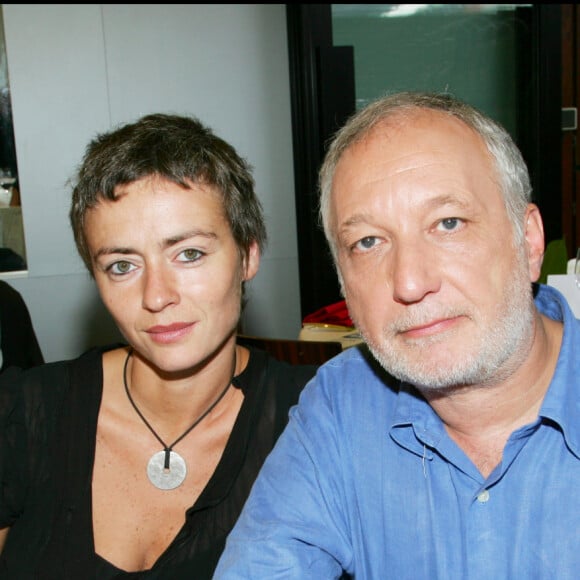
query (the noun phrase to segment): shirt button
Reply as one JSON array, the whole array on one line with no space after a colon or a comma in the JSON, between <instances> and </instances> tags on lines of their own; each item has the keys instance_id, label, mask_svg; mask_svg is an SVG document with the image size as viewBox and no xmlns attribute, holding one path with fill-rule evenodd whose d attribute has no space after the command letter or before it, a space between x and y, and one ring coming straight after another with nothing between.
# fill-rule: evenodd
<instances>
[{"instance_id":1,"label":"shirt button","mask_svg":"<svg viewBox=\"0 0 580 580\"><path fill-rule=\"evenodd\" d=\"M480 503L484 503L488 501L490 496L488 489L484 490L478 494L477 499Z\"/></svg>"}]
</instances>

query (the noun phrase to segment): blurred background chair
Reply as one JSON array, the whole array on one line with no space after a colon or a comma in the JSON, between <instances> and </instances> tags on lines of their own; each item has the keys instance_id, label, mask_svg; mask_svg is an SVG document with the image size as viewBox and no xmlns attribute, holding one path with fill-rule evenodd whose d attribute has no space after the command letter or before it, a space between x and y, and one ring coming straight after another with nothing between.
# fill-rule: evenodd
<instances>
[{"instance_id":1,"label":"blurred background chair","mask_svg":"<svg viewBox=\"0 0 580 580\"><path fill-rule=\"evenodd\" d=\"M362 337L355 328L349 313L345 299L323 307L314 312L309 314L302 319L302 327L298 337L299 340L312 341L336 341L341 343L343 349L353 346L362 342Z\"/></svg>"},{"instance_id":2,"label":"blurred background chair","mask_svg":"<svg viewBox=\"0 0 580 580\"><path fill-rule=\"evenodd\" d=\"M279 360L288 362L292 364L311 364L320 365L341 352L342 352L342 344L337 341L314 341L302 340L280 339L260 337L238 334L238 343L245 346L252 346L266 351Z\"/></svg>"}]
</instances>

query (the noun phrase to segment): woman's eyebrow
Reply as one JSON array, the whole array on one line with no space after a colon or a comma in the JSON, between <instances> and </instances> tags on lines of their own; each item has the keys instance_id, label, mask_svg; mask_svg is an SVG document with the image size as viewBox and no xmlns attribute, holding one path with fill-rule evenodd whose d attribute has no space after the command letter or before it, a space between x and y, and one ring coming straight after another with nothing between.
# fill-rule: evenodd
<instances>
[{"instance_id":1,"label":"woman's eyebrow","mask_svg":"<svg viewBox=\"0 0 580 580\"><path fill-rule=\"evenodd\" d=\"M128 255L136 252L130 248L126 247L102 247L93 255L93 259L96 260L103 256L114 254L119 254Z\"/></svg>"},{"instance_id":2,"label":"woman's eyebrow","mask_svg":"<svg viewBox=\"0 0 580 580\"><path fill-rule=\"evenodd\" d=\"M175 235L167 238L162 241L162 247L169 247L175 244L188 239L195 237L204 237L210 239L217 239L217 235L213 232L199 229L195 229L190 231Z\"/></svg>"}]
</instances>

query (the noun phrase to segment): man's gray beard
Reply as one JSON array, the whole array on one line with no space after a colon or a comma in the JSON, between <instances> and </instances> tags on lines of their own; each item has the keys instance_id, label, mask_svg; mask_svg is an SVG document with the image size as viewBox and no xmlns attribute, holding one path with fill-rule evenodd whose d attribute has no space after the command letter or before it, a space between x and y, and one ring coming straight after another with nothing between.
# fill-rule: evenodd
<instances>
[{"instance_id":1,"label":"man's gray beard","mask_svg":"<svg viewBox=\"0 0 580 580\"><path fill-rule=\"evenodd\" d=\"M498 383L511 375L522 362L530 350L534 331L534 312L532 292L527 263L520 259L516 267L517 271L504 292L504 300L497 313L496 324L488 328L488 332L479 337L480 344L475 346L476 352L455 360L453 351L449 353L449 365L442 368L414 361L405 354L405 348L415 348L410 346L395 350L385 341L380 345L367 340L363 329L361 333L372 353L384 369L397 378L416 387L435 390L472 385L485 386ZM429 340L422 341L416 350L428 351ZM433 343L442 340L434 337Z\"/></svg>"}]
</instances>

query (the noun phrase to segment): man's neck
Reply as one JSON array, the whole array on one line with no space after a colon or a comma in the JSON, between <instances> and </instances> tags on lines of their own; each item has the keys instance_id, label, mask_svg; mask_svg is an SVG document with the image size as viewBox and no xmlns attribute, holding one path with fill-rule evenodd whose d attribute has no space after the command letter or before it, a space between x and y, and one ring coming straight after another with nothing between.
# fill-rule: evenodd
<instances>
[{"instance_id":1,"label":"man's neck","mask_svg":"<svg viewBox=\"0 0 580 580\"><path fill-rule=\"evenodd\" d=\"M563 333L563 325L543 316L536 318L536 328L531 349L523 363L505 380L495 385L471 386L455 389L451 392L434 392L423 391L423 394L442 420L450 437L463 449L484 476L488 476L501 460L505 444L511 433L520 427L534 421L537 417L554 372L558 357Z\"/></svg>"}]
</instances>

